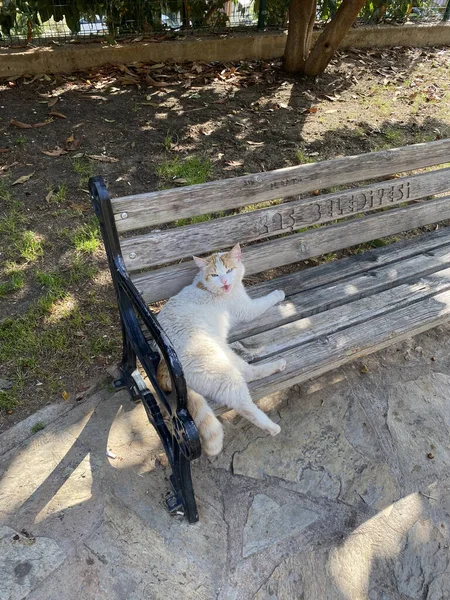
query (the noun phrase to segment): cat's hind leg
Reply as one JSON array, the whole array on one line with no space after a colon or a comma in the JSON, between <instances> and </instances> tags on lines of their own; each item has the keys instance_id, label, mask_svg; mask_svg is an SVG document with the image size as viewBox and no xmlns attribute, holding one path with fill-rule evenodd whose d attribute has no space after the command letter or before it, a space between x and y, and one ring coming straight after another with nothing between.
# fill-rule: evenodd
<instances>
[{"instance_id":1,"label":"cat's hind leg","mask_svg":"<svg viewBox=\"0 0 450 600\"><path fill-rule=\"evenodd\" d=\"M234 352L233 353L232 361L242 373L246 382L249 382L264 378L275 373L283 371L286 367L286 360L281 359L267 363L263 363L249 364Z\"/></svg>"},{"instance_id":2,"label":"cat's hind leg","mask_svg":"<svg viewBox=\"0 0 450 600\"><path fill-rule=\"evenodd\" d=\"M227 374L225 379L217 382L217 386L212 396L216 402L225 405L229 408L234 410L239 414L264 431L272 435L278 434L281 430L280 426L271 420L252 400L246 383L243 375L234 366Z\"/></svg>"}]
</instances>

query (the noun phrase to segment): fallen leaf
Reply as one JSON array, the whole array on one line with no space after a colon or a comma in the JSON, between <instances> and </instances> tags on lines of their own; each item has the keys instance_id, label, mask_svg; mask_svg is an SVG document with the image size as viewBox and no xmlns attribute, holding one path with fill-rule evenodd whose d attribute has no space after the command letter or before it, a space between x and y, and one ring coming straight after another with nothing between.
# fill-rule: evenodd
<instances>
[{"instance_id":1,"label":"fallen leaf","mask_svg":"<svg viewBox=\"0 0 450 600\"><path fill-rule=\"evenodd\" d=\"M54 191L52 190L54 189L51 189L46 196L45 199L46 202L50 202L51 198L52 199Z\"/></svg>"},{"instance_id":2,"label":"fallen leaf","mask_svg":"<svg viewBox=\"0 0 450 600\"><path fill-rule=\"evenodd\" d=\"M10 151L10 148L0 148L0 153L5 153Z\"/></svg>"},{"instance_id":3,"label":"fallen leaf","mask_svg":"<svg viewBox=\"0 0 450 600\"><path fill-rule=\"evenodd\" d=\"M32 128L33 126L27 123L24 123L14 119L11 119L10 124L11 125L12 125L19 128L24 129Z\"/></svg>"},{"instance_id":4,"label":"fallen leaf","mask_svg":"<svg viewBox=\"0 0 450 600\"><path fill-rule=\"evenodd\" d=\"M69 395L67 391L63 391L61 395L63 399L63 400L67 401L69 399Z\"/></svg>"},{"instance_id":5,"label":"fallen leaf","mask_svg":"<svg viewBox=\"0 0 450 600\"><path fill-rule=\"evenodd\" d=\"M73 134L71 135L67 138L66 139L66 143L70 143L74 142L74 138L75 139Z\"/></svg>"},{"instance_id":6,"label":"fallen leaf","mask_svg":"<svg viewBox=\"0 0 450 600\"><path fill-rule=\"evenodd\" d=\"M58 117L64 119L68 118L62 113L55 111L49 111L48 115Z\"/></svg>"},{"instance_id":7,"label":"fallen leaf","mask_svg":"<svg viewBox=\"0 0 450 600\"><path fill-rule=\"evenodd\" d=\"M164 82L154 80L151 76L147 74L145 79L147 84L152 86L155 87L166 87L167 84Z\"/></svg>"},{"instance_id":8,"label":"fallen leaf","mask_svg":"<svg viewBox=\"0 0 450 600\"><path fill-rule=\"evenodd\" d=\"M53 150L41 150L41 152L48 156L53 157L58 157L64 154L67 154L67 151L59 147L55 147L55 149Z\"/></svg>"},{"instance_id":9,"label":"fallen leaf","mask_svg":"<svg viewBox=\"0 0 450 600\"><path fill-rule=\"evenodd\" d=\"M89 159L108 163L116 163L120 160L116 158L103 155L86 155Z\"/></svg>"},{"instance_id":10,"label":"fallen leaf","mask_svg":"<svg viewBox=\"0 0 450 600\"><path fill-rule=\"evenodd\" d=\"M264 144L264 142L256 142L248 140L247 139L247 144L254 146L263 146Z\"/></svg>"},{"instance_id":11,"label":"fallen leaf","mask_svg":"<svg viewBox=\"0 0 450 600\"><path fill-rule=\"evenodd\" d=\"M18 163L19 162L15 161L9 164L4 165L0 167L0 171L6 171L11 168L17 165Z\"/></svg>"},{"instance_id":12,"label":"fallen leaf","mask_svg":"<svg viewBox=\"0 0 450 600\"><path fill-rule=\"evenodd\" d=\"M12 186L20 184L23 184L29 180L34 174L34 171L33 173L19 177L18 179L11 184Z\"/></svg>"},{"instance_id":13,"label":"fallen leaf","mask_svg":"<svg viewBox=\"0 0 450 600\"><path fill-rule=\"evenodd\" d=\"M83 152L80 152L74 155L73 156L72 158L81 158L85 155L84 154Z\"/></svg>"},{"instance_id":14,"label":"fallen leaf","mask_svg":"<svg viewBox=\"0 0 450 600\"><path fill-rule=\"evenodd\" d=\"M325 114L329 114L336 113L337 111L337 109L330 109L328 110L327 111L326 109Z\"/></svg>"},{"instance_id":15,"label":"fallen leaf","mask_svg":"<svg viewBox=\"0 0 450 600\"><path fill-rule=\"evenodd\" d=\"M50 120L48 121L37 123L32 125L33 128L38 128L46 126L52 123L53 121L54 120Z\"/></svg>"},{"instance_id":16,"label":"fallen leaf","mask_svg":"<svg viewBox=\"0 0 450 600\"><path fill-rule=\"evenodd\" d=\"M365 374L369 373L369 369L367 365L363 365L361 369L360 370L361 373Z\"/></svg>"},{"instance_id":17,"label":"fallen leaf","mask_svg":"<svg viewBox=\"0 0 450 600\"><path fill-rule=\"evenodd\" d=\"M59 98L60 97L55 97L57 98L53 98L47 102L49 103L47 104L50 109L52 107L58 102Z\"/></svg>"},{"instance_id":18,"label":"fallen leaf","mask_svg":"<svg viewBox=\"0 0 450 600\"><path fill-rule=\"evenodd\" d=\"M312 106L307 109L308 114L309 113L316 113L318 111L318 107L316 106Z\"/></svg>"},{"instance_id":19,"label":"fallen leaf","mask_svg":"<svg viewBox=\"0 0 450 600\"><path fill-rule=\"evenodd\" d=\"M158 63L149 67L150 70L155 70L163 68L166 65L163 63Z\"/></svg>"}]
</instances>

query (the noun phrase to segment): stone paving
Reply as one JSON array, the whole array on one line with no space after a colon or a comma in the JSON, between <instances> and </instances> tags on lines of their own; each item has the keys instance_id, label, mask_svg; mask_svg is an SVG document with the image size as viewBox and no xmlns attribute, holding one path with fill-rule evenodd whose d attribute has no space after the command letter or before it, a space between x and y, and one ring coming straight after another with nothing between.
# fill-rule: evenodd
<instances>
[{"instance_id":1,"label":"stone paving","mask_svg":"<svg viewBox=\"0 0 450 600\"><path fill-rule=\"evenodd\" d=\"M450 596L450 327L443 327L265 400L261 403L281 425L281 435L271 438L230 412L225 417L225 451L214 460L202 458L194 464L193 474L201 521L194 526L165 512L164 503L168 473L158 440L146 419L142 405L131 404L126 393L103 389L81 403L51 405L0 436L0 600L177 600L448 600ZM31 436L31 426L38 421L46 423L45 429Z\"/></svg>"}]
</instances>

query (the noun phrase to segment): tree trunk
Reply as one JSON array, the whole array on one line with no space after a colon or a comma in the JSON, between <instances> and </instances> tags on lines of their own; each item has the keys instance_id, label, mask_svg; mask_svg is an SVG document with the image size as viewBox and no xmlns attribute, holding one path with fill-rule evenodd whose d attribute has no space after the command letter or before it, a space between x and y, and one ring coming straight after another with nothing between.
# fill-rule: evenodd
<instances>
[{"instance_id":1,"label":"tree trunk","mask_svg":"<svg viewBox=\"0 0 450 600\"><path fill-rule=\"evenodd\" d=\"M366 0L343 0L334 18L326 26L316 42L311 52L305 62L303 70L304 74L314 76L324 71L348 31L352 25Z\"/></svg>"},{"instance_id":2,"label":"tree trunk","mask_svg":"<svg viewBox=\"0 0 450 600\"><path fill-rule=\"evenodd\" d=\"M316 16L316 0L291 0L289 8L289 18L288 33L284 57L284 68L290 72L304 72L304 68L310 51L312 39L312 34Z\"/></svg>"}]
</instances>

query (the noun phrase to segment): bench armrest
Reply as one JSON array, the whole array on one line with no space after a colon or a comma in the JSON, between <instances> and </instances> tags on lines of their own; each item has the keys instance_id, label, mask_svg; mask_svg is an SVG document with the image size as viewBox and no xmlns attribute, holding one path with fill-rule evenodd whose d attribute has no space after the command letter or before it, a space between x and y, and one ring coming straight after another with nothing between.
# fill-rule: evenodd
<instances>
[{"instance_id":1,"label":"bench armrest","mask_svg":"<svg viewBox=\"0 0 450 600\"><path fill-rule=\"evenodd\" d=\"M136 368L137 357L151 383L155 393L172 422L172 433L178 440L183 453L189 460L199 457L201 452L198 432L187 408L187 389L181 364L169 339L131 280L123 260L108 191L103 180L99 177L94 177L89 180L91 200L99 222L114 286L121 320L124 344L124 350L121 371L127 386L133 396L142 400L148 416L154 424L167 451L170 441L164 433L164 421L154 394L148 389ZM165 360L172 383L172 391L166 394L159 385L156 375L157 368L161 355ZM158 352L153 349L146 338L139 322L138 316L150 334L157 348Z\"/></svg>"}]
</instances>

